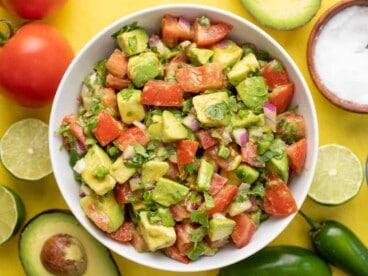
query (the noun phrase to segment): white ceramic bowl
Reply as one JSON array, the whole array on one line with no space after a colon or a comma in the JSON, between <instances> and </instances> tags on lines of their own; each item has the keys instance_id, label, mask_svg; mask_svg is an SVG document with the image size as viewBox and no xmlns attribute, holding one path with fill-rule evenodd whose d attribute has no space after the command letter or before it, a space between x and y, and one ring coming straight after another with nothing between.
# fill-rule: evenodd
<instances>
[{"instance_id":1,"label":"white ceramic bowl","mask_svg":"<svg viewBox=\"0 0 368 276\"><path fill-rule=\"evenodd\" d=\"M96 61L105 58L111 53L115 46L111 35L123 26L137 21L139 25L151 32L159 29L161 19L165 14L180 15L192 20L197 17L204 15L214 21L219 20L229 23L234 26L230 37L239 43L250 42L266 50L274 57L280 60L286 68L290 78L295 84L294 104L299 106L298 112L306 118L308 152L304 169L301 175L294 178L290 186L299 208L305 199L312 180L316 162L318 143L318 129L315 110L311 94L301 73L287 52L272 38L266 33L245 19L223 10L211 7L191 4L174 4L154 7L136 12L120 19L107 27L98 34L79 52L63 77L53 103L49 125L50 129L49 140L51 158L55 177L61 193L70 209L83 226L99 241L114 252L130 260L143 265L163 270L182 272L189 272L209 270L226 266L250 256L270 243L286 228L296 214L281 218L273 217L261 224L249 244L240 250L231 245L221 249L216 255L209 257L203 257L196 261L189 264L183 264L168 258L160 253L138 253L131 245L123 245L108 238L87 219L79 204L79 184L74 181L72 170L69 165L67 152L60 149L62 141L55 131L59 129L62 119L66 114L75 113L78 105L77 98L80 92L82 81L91 71Z\"/></svg>"}]
</instances>

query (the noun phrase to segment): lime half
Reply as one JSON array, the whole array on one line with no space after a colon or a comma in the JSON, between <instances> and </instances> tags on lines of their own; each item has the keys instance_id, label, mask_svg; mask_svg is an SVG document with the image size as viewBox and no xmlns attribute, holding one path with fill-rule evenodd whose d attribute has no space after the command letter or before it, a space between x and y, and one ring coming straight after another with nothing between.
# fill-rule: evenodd
<instances>
[{"instance_id":1,"label":"lime half","mask_svg":"<svg viewBox=\"0 0 368 276\"><path fill-rule=\"evenodd\" d=\"M24 205L21 199L15 192L8 188L0 184L0 207L1 205L0 212L0 244L4 243L17 233L21 226L24 221L25 216L25 212Z\"/></svg>"},{"instance_id":2,"label":"lime half","mask_svg":"<svg viewBox=\"0 0 368 276\"><path fill-rule=\"evenodd\" d=\"M27 180L37 180L46 176L52 172L52 169L50 159L48 141L48 125L39 119L29 118L17 122L10 126L3 136L0 141L0 152L1 162L7 170L17 178Z\"/></svg>"},{"instance_id":3,"label":"lime half","mask_svg":"<svg viewBox=\"0 0 368 276\"><path fill-rule=\"evenodd\" d=\"M319 147L317 164L311 187L308 193L309 197L319 203L326 205L339 205L351 199L358 193L363 181L363 171L361 162L354 152L352 152L349 148L336 144L328 144Z\"/></svg>"}]
</instances>

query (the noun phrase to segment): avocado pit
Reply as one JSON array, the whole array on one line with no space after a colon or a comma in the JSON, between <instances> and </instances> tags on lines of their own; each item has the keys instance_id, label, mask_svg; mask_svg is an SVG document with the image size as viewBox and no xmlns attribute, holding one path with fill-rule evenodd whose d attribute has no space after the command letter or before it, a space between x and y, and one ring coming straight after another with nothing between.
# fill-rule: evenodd
<instances>
[{"instance_id":1,"label":"avocado pit","mask_svg":"<svg viewBox=\"0 0 368 276\"><path fill-rule=\"evenodd\" d=\"M40 256L42 263L46 270L56 275L61 275L65 276L70 275L82 275L86 271L87 265L87 256L84 248L81 242L76 238L68 234L56 234L47 240L46 240L42 248Z\"/></svg>"}]
</instances>

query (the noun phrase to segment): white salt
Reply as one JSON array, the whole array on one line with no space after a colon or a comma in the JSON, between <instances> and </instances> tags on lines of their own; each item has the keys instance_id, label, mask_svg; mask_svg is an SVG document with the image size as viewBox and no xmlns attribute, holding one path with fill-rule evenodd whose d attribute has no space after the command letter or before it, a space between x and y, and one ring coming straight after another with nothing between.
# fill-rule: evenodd
<instances>
[{"instance_id":1,"label":"white salt","mask_svg":"<svg viewBox=\"0 0 368 276\"><path fill-rule=\"evenodd\" d=\"M318 74L323 84L333 93L340 98L353 102L363 104L368 104L368 7L356 6L351 6L343 10L330 19L321 30L316 42L315 49L314 63Z\"/></svg>"}]
</instances>

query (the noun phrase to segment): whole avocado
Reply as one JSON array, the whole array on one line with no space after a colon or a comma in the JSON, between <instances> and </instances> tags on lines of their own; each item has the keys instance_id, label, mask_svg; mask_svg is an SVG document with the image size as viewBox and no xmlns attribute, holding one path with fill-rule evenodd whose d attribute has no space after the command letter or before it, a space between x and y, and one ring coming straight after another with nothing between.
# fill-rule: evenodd
<instances>
[{"instance_id":1,"label":"whole avocado","mask_svg":"<svg viewBox=\"0 0 368 276\"><path fill-rule=\"evenodd\" d=\"M223 268L219 272L218 276L238 276L251 275L264 276L287 275L310 276L326 276L331 275L331 270L327 263L326 263L313 252L305 248L294 246L288 246L278 246L266 247L253 255L239 262Z\"/></svg>"},{"instance_id":2,"label":"whole avocado","mask_svg":"<svg viewBox=\"0 0 368 276\"><path fill-rule=\"evenodd\" d=\"M36 275L120 275L118 268L109 251L101 244L96 240L83 228L69 210L51 209L40 213L31 219L22 229L19 241L19 257L25 273L30 276Z\"/></svg>"}]
</instances>

